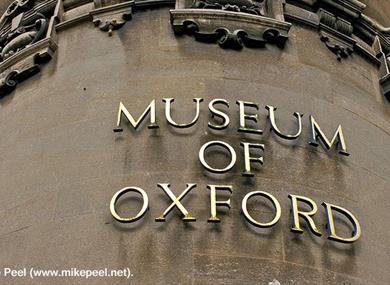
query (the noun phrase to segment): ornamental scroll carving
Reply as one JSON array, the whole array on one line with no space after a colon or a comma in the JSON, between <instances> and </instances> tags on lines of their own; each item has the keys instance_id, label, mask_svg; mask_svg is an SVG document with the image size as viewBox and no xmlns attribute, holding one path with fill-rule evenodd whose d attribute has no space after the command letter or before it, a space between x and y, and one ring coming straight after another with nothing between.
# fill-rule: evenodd
<instances>
[{"instance_id":1,"label":"ornamental scroll carving","mask_svg":"<svg viewBox=\"0 0 390 285\"><path fill-rule=\"evenodd\" d=\"M193 0L192 2L185 0L177 0L175 9L170 11L171 17L171 24L176 35L180 35L185 34L193 36L197 41L218 43L220 47L234 49L238 50L244 47L256 48L263 47L268 43L277 45L278 47L283 48L288 38L288 34L291 24L284 21L282 0Z\"/></svg>"},{"instance_id":2,"label":"ornamental scroll carving","mask_svg":"<svg viewBox=\"0 0 390 285\"><path fill-rule=\"evenodd\" d=\"M119 29L128 21L132 20L132 8L134 5L134 0L129 1L117 0L95 0L95 5L96 9L93 10L89 13L91 14L93 23L102 31L108 33L108 36L112 36L113 31Z\"/></svg>"},{"instance_id":3,"label":"ornamental scroll carving","mask_svg":"<svg viewBox=\"0 0 390 285\"><path fill-rule=\"evenodd\" d=\"M39 72L41 64L45 63L51 59L57 47L54 32L54 26L56 19L56 13L58 13L59 1L55 0L50 1L28 0L14 0L9 6L0 19L0 98L14 90L18 83Z\"/></svg>"}]
</instances>

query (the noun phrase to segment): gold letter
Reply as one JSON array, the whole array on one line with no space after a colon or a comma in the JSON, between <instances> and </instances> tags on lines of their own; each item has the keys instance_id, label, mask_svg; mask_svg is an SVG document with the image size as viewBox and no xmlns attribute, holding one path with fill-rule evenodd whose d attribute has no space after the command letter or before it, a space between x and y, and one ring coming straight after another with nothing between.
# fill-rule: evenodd
<instances>
[{"instance_id":1,"label":"gold letter","mask_svg":"<svg viewBox=\"0 0 390 285\"><path fill-rule=\"evenodd\" d=\"M278 222L281 216L281 208L279 203L275 197L270 194L266 192L260 191L255 191L253 192L247 193L242 202L242 207L243 213L248 222L255 226L263 228L266 228L271 227ZM270 199L274 206L276 210L276 213L274 218L271 222L265 223L261 223L252 218L249 214L247 208L247 202L251 196L257 196L257 195L265 197Z\"/></svg>"},{"instance_id":2,"label":"gold letter","mask_svg":"<svg viewBox=\"0 0 390 285\"><path fill-rule=\"evenodd\" d=\"M224 142L220 141L212 141L205 143L201 148L199 152L199 158L202 165L207 169L212 172L217 173L224 173L230 170L234 165L236 161L236 154L233 148L228 144ZM230 164L226 167L222 169L219 169L213 168L205 161L204 154L207 147L211 146L212 145L220 145L229 151L229 152L231 156L231 160Z\"/></svg>"},{"instance_id":3,"label":"gold letter","mask_svg":"<svg viewBox=\"0 0 390 285\"><path fill-rule=\"evenodd\" d=\"M119 110L117 116L117 128L114 129L114 132L121 132L124 130L120 127L121 121L121 117L122 113L124 114L127 119L134 128L135 129L137 129L140 124L150 111L151 115L150 116L150 125L148 125L148 128L158 128L158 126L156 122L155 107L155 100L152 100L152 101L144 112L137 121L136 121L123 104L121 101L119 105Z\"/></svg>"},{"instance_id":4,"label":"gold letter","mask_svg":"<svg viewBox=\"0 0 390 285\"><path fill-rule=\"evenodd\" d=\"M359 239L361 235L361 228L359 223L355 216L349 211L343 208L329 203L324 202L321 204L325 207L327 218L327 225L328 239L341 242L344 243L352 243ZM338 212L345 215L352 224L354 228L352 233L352 237L348 238L344 238L337 235L336 233L332 209L333 209Z\"/></svg>"},{"instance_id":5,"label":"gold letter","mask_svg":"<svg viewBox=\"0 0 390 285\"><path fill-rule=\"evenodd\" d=\"M302 122L301 118L303 115L297 112L294 112L294 116L297 118L298 122L298 130L296 134L294 135L286 135L281 132L276 125L275 118L275 110L278 108L268 105L267 104L265 108L269 111L269 118L271 126L272 128L270 129L275 131L274 132L280 137L285 139L292 140L298 138L301 133L302 129Z\"/></svg>"},{"instance_id":6,"label":"gold letter","mask_svg":"<svg viewBox=\"0 0 390 285\"><path fill-rule=\"evenodd\" d=\"M299 217L300 217L304 218L307 222L312 233L318 236L322 235L317 228L312 218L310 217L314 216L318 209L318 208L315 202L309 198L301 196L294 195L288 194L291 199L291 203L293 218L293 226L291 229L291 231L299 233L303 233L303 230L301 229L299 221ZM311 206L312 210L308 212L303 212L298 209L298 201L302 201Z\"/></svg>"},{"instance_id":7,"label":"gold letter","mask_svg":"<svg viewBox=\"0 0 390 285\"><path fill-rule=\"evenodd\" d=\"M194 98L193 101L196 102L196 113L195 117L190 123L186 124L178 124L175 122L173 120L171 116L171 103L174 102L174 98L165 98L161 99L165 102L165 115L167 120L170 124L171 125L178 128L187 128L193 126L197 121L199 117L200 109L200 102L204 101L203 100L202 98Z\"/></svg>"},{"instance_id":8,"label":"gold letter","mask_svg":"<svg viewBox=\"0 0 390 285\"><path fill-rule=\"evenodd\" d=\"M172 209L173 209L175 205L180 211L183 215L183 216L182 220L188 222L196 221L196 219L190 215L190 214L184 207L180 202L185 196L191 190L196 187L196 184L187 184L187 188L182 192L178 198L176 198L176 197L169 188L171 184L165 183L160 183L158 184L157 184L167 195L173 202L164 212L161 216L155 219L155 221L160 222L165 222L165 218Z\"/></svg>"},{"instance_id":9,"label":"gold letter","mask_svg":"<svg viewBox=\"0 0 390 285\"><path fill-rule=\"evenodd\" d=\"M258 114L250 115L246 114L245 111L245 106L252 107L253 107L257 110L259 110L258 104L250 102L239 101L235 102L239 105L239 115L240 119L239 120L240 124L240 128L237 130L240 132L244 132L258 134L262 134L263 132L262 130L249 128L246 125L246 120L251 120L255 122L256 124L258 121Z\"/></svg>"},{"instance_id":10,"label":"gold letter","mask_svg":"<svg viewBox=\"0 0 390 285\"><path fill-rule=\"evenodd\" d=\"M111 200L110 205L110 211L115 220L122 223L131 223L141 219L146 212L148 208L148 197L146 193L143 189L136 187L128 187L120 190L116 193L114 195ZM142 209L140 211L136 216L128 218L123 218L119 216L116 210L116 204L120 197L129 192L137 192L141 194L144 202L143 203Z\"/></svg>"},{"instance_id":11,"label":"gold letter","mask_svg":"<svg viewBox=\"0 0 390 285\"><path fill-rule=\"evenodd\" d=\"M309 144L310 144L314 146L318 146L317 138L318 139L319 137L321 141L329 151L336 140L337 137L338 139L338 146L339 152L340 154L348 156L349 154L346 149L346 145L341 125L339 125L333 137L332 141L329 141L327 137L325 135L320 128L318 124L314 119L313 116L310 116L310 140Z\"/></svg>"},{"instance_id":12,"label":"gold letter","mask_svg":"<svg viewBox=\"0 0 390 285\"><path fill-rule=\"evenodd\" d=\"M207 185L207 188L211 190L210 194L211 202L211 216L208 220L208 222L217 223L221 222L221 221L217 216L217 211L216 207L219 206L224 206L229 208L230 209L231 208L230 203L230 198L226 201L217 201L216 198L216 190L223 190L228 191L232 194L232 186L222 185Z\"/></svg>"},{"instance_id":13,"label":"gold letter","mask_svg":"<svg viewBox=\"0 0 390 285\"><path fill-rule=\"evenodd\" d=\"M251 167L250 163L253 161L254 162L260 163L262 166L263 162L263 157L250 157L250 147L257 148L258 148L264 151L264 144L251 143L245 142L241 142L241 144L244 148L244 154L245 168L243 172L242 171L242 176L254 176L254 173L251 172Z\"/></svg>"},{"instance_id":14,"label":"gold letter","mask_svg":"<svg viewBox=\"0 0 390 285\"><path fill-rule=\"evenodd\" d=\"M208 125L211 128L217 130L222 130L228 127L230 120L227 114L226 114L221 111L214 108L214 104L222 104L228 107L229 109L229 102L223 99L215 99L209 102L209 109L212 115L212 119L215 116L222 118L222 125L214 125L209 122Z\"/></svg>"}]
</instances>

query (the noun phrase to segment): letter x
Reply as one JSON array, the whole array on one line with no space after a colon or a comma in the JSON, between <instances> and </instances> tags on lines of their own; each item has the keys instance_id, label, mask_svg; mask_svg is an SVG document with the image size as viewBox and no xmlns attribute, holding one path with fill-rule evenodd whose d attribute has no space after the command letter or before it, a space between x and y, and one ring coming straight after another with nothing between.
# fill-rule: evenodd
<instances>
[{"instance_id":1,"label":"letter x","mask_svg":"<svg viewBox=\"0 0 390 285\"><path fill-rule=\"evenodd\" d=\"M165 222L165 218L171 211L175 206L179 209L183 216L182 220L188 222L196 221L196 219L190 215L190 214L186 209L180 202L186 195L191 190L196 187L196 184L187 184L187 188L182 192L178 198L174 195L170 189L170 184L166 183L160 183L158 184L157 184L167 195L173 202L172 203L164 212L161 216L155 219L156 222Z\"/></svg>"}]
</instances>

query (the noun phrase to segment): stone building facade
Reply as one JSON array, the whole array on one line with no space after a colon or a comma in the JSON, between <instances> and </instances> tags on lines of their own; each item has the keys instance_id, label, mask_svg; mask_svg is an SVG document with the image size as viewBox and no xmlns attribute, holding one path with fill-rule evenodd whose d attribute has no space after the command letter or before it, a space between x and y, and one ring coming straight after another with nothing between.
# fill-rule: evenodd
<instances>
[{"instance_id":1,"label":"stone building facade","mask_svg":"<svg viewBox=\"0 0 390 285\"><path fill-rule=\"evenodd\" d=\"M390 2L386 0L266 0L262 1L244 0L139 0L13 0L1 2L0 35L0 182L1 228L0 236L1 284L386 284L390 278L390 213L388 209L390 162ZM138 221L123 223L114 219L110 204L116 192L126 187L140 187L147 193L149 207ZM259 227L250 222L242 207L245 196L255 190L271 194L280 204L280 220L270 228ZM130 269L130 277L20 277L4 276L4 268L20 269ZM351 244L329 239L330 221L325 202L347 209L359 221L361 236ZM211 141L224 142L233 148L237 160L232 168L223 173L209 171L199 159L200 148ZM257 196L247 200L247 212L255 221L272 221L277 210L267 197ZM303 232L292 231L292 195L309 198L312 203L300 199L300 210L310 212L314 202L318 209L312 219L321 235L313 233L309 221L298 216ZM134 191L122 197L114 207L121 217L136 216L146 201ZM165 182L177 198L189 184L197 184L179 201L196 221L182 221L183 210L173 205L164 222L155 222L173 202L162 186ZM216 147L207 151L207 162L215 169L223 169L232 159L232 152ZM210 185L230 186L230 191L217 191L217 201L231 200L231 208L216 206L219 223L208 222L212 200ZM312 123L314 118L329 142L340 124L348 156L327 144ZM347 237L357 226L345 214L335 213L334 223L340 236ZM252 144L251 157L262 157L262 163L250 162L253 176L242 175L245 164L243 142ZM282 137L270 122L270 106L277 108L274 114L280 133L294 135L301 121L301 133L295 138ZM221 126L228 122L208 109L214 99L221 99L214 107L228 116L230 122L226 127L212 128L209 124ZM135 118L149 109L136 131L121 105ZM167 106L171 106L170 115L177 126L167 120ZM148 129L154 113L157 127ZM334 144L342 145L340 137L335 136ZM184 127L195 118L193 126Z\"/></svg>"}]
</instances>

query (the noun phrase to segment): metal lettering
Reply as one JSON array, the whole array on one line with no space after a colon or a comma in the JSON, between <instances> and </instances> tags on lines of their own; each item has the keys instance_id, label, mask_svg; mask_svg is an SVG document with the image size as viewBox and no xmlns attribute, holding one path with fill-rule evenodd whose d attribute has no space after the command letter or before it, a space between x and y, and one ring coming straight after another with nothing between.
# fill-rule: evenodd
<instances>
[{"instance_id":1,"label":"metal lettering","mask_svg":"<svg viewBox=\"0 0 390 285\"><path fill-rule=\"evenodd\" d=\"M131 223L136 221L142 218L148 209L148 204L149 202L148 197L146 193L143 189L136 187L127 187L122 189L115 193L111 200L110 205L110 211L113 218L119 222L124 223ZM124 218L119 215L116 210L116 204L120 197L124 195L129 192L136 192L141 194L143 199L143 204L142 209L138 212L137 216Z\"/></svg>"}]
</instances>

